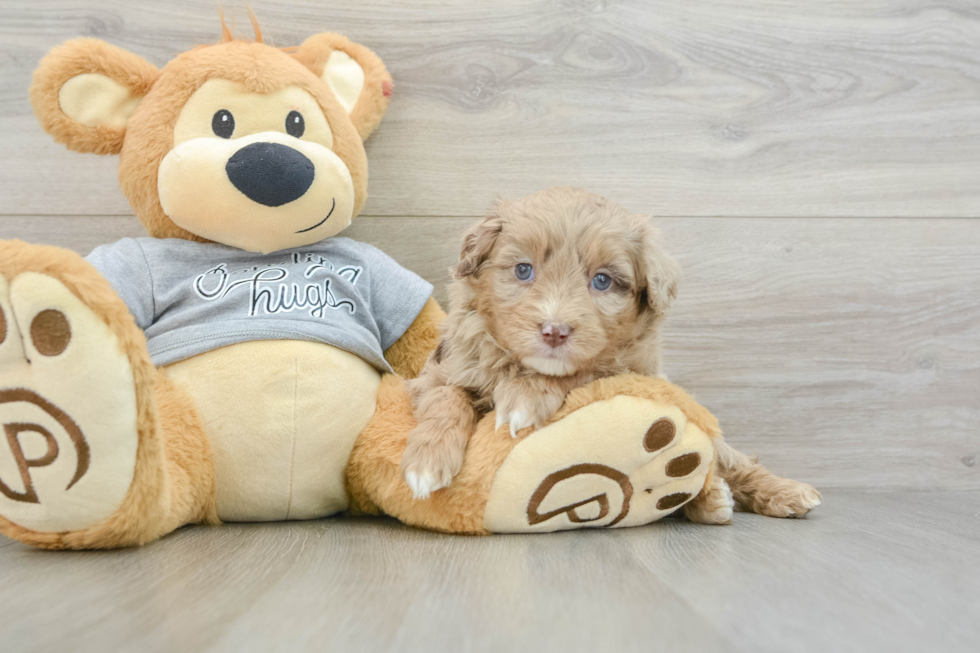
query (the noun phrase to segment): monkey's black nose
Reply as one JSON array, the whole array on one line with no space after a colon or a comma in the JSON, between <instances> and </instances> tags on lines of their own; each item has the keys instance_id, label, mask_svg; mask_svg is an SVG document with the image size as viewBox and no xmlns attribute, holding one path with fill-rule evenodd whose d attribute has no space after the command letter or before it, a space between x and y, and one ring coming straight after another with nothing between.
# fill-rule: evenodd
<instances>
[{"instance_id":1,"label":"monkey's black nose","mask_svg":"<svg viewBox=\"0 0 980 653\"><path fill-rule=\"evenodd\" d=\"M250 199L265 206L278 207L302 197L312 184L315 174L315 167L312 161L295 149L278 143L260 142L248 145L237 151L226 164L226 172L233 185Z\"/></svg>"}]
</instances>

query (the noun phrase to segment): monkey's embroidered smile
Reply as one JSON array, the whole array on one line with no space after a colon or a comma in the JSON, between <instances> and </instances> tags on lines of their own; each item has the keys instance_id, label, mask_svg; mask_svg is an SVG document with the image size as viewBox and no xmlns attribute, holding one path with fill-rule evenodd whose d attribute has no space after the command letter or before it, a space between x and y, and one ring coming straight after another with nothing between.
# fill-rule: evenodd
<instances>
[{"instance_id":1,"label":"monkey's embroidered smile","mask_svg":"<svg viewBox=\"0 0 980 653\"><path fill-rule=\"evenodd\" d=\"M332 205L330 210L328 213L321 221L314 225L305 229L295 232L297 233L304 233L310 231L319 227L323 224L330 218L336 207L336 200L335 197L332 201Z\"/></svg>"}]
</instances>

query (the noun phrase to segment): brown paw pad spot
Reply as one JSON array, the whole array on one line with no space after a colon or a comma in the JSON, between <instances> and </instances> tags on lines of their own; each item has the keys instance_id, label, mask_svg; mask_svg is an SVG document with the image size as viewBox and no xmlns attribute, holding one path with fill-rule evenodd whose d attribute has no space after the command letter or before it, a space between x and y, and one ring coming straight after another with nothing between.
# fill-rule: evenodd
<instances>
[{"instance_id":1,"label":"brown paw pad spot","mask_svg":"<svg viewBox=\"0 0 980 653\"><path fill-rule=\"evenodd\" d=\"M667 464L665 469L666 475L673 478L677 478L689 475L699 467L701 463L701 455L697 452L692 452L673 459Z\"/></svg>"},{"instance_id":2,"label":"brown paw pad spot","mask_svg":"<svg viewBox=\"0 0 980 653\"><path fill-rule=\"evenodd\" d=\"M0 344L2 344L6 338L7 332L7 327L5 314L1 306L0 308Z\"/></svg>"},{"instance_id":3,"label":"brown paw pad spot","mask_svg":"<svg viewBox=\"0 0 980 653\"><path fill-rule=\"evenodd\" d=\"M676 507L686 502L691 497L691 493L674 493L661 497L656 504L657 509L662 510L668 510Z\"/></svg>"},{"instance_id":4,"label":"brown paw pad spot","mask_svg":"<svg viewBox=\"0 0 980 653\"><path fill-rule=\"evenodd\" d=\"M652 453L664 448L672 442L676 434L676 427L672 420L665 417L657 420L648 430L644 438L643 443L645 450Z\"/></svg>"},{"instance_id":5,"label":"brown paw pad spot","mask_svg":"<svg viewBox=\"0 0 980 653\"><path fill-rule=\"evenodd\" d=\"M47 309L37 314L32 321L30 330L32 342L39 353L45 356L55 356L61 354L69 344L71 337L71 330L68 320L62 312L52 309Z\"/></svg>"}]
</instances>

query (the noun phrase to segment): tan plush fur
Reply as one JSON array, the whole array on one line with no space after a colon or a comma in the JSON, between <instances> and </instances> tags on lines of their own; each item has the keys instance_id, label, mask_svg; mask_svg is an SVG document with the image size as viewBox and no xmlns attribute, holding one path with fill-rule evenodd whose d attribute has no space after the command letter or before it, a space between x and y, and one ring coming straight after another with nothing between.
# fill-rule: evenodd
<instances>
[{"instance_id":1,"label":"tan plush fur","mask_svg":"<svg viewBox=\"0 0 980 653\"><path fill-rule=\"evenodd\" d=\"M126 133L126 128L113 128L101 125L89 126L79 124L64 114L60 107L59 94L64 82L78 75L95 73L107 76L130 90L136 96L145 97L159 77L159 71L142 58L127 51L96 39L74 39L53 49L41 62L34 74L34 80L30 90L30 98L37 117L43 128L58 142L77 152L103 154L120 154Z\"/></svg>"},{"instance_id":2,"label":"tan plush fur","mask_svg":"<svg viewBox=\"0 0 980 653\"><path fill-rule=\"evenodd\" d=\"M208 442L197 420L192 403L153 366L147 353L144 335L134 322L127 308L104 278L77 254L53 247L26 244L18 241L0 241L0 274L9 280L24 272L38 272L58 279L91 309L103 319L117 338L132 367L136 392L138 444L135 476L127 497L117 512L107 519L84 530L67 533L39 533L21 528L0 516L0 533L43 548L108 548L145 543L182 524L194 521L211 522L216 520L213 507L214 481Z\"/></svg>"},{"instance_id":3,"label":"tan plush fur","mask_svg":"<svg viewBox=\"0 0 980 653\"><path fill-rule=\"evenodd\" d=\"M337 34L318 34L308 38L293 54L296 59L319 77L331 53L336 50L345 52L358 62L365 74L365 87L351 113L350 117L362 139L366 139L376 129L389 105L393 90L393 83L391 77L380 58L370 50Z\"/></svg>"},{"instance_id":4,"label":"tan plush fur","mask_svg":"<svg viewBox=\"0 0 980 653\"><path fill-rule=\"evenodd\" d=\"M406 379L413 379L419 375L429 357L430 353L436 348L439 338L439 327L445 318L445 314L435 299L430 297L420 313L399 340L394 343L384 354L385 358L396 374Z\"/></svg>"}]
</instances>

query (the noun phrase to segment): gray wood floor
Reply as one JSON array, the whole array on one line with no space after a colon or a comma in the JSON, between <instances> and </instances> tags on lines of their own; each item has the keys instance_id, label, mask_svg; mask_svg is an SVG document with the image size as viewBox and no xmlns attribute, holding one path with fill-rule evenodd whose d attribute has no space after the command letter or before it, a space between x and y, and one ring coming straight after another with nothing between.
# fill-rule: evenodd
<instances>
[{"instance_id":1,"label":"gray wood floor","mask_svg":"<svg viewBox=\"0 0 980 653\"><path fill-rule=\"evenodd\" d=\"M302 523L188 528L143 549L116 552L48 553L0 540L0 639L4 653L35 651L252 651L285 650L376 651L845 651L934 652L977 651L980 629L980 492L828 492L825 503L806 520L788 521L738 513L732 527L711 527L670 520L642 528L532 536L452 537L409 529L387 520L334 519Z\"/></svg>"},{"instance_id":2,"label":"gray wood floor","mask_svg":"<svg viewBox=\"0 0 980 653\"><path fill-rule=\"evenodd\" d=\"M718 415L731 443L761 456L776 472L816 483L827 499L809 519L789 522L739 514L733 527L714 528L669 521L640 529L530 537L455 538L414 531L384 520L334 519L314 522L187 529L143 549L106 553L43 553L0 538L0 651L478 650L980 651L980 200L980 5L974 0L845 0L761 2L738 0L252 0L269 41L294 46L316 31L339 31L379 52L397 85L391 110L368 144L371 198L347 235L375 244L434 283L440 300L460 235L496 195L517 196L554 184L583 185L656 219L685 272L666 340L668 373ZM213 2L196 0L4 0L0 5L0 235L88 252L98 244L144 234L116 185L116 160L69 153L39 130L26 99L32 71L48 48L76 35L103 38L159 64L220 34ZM225 2L243 34L250 34L241 3Z\"/></svg>"}]
</instances>

